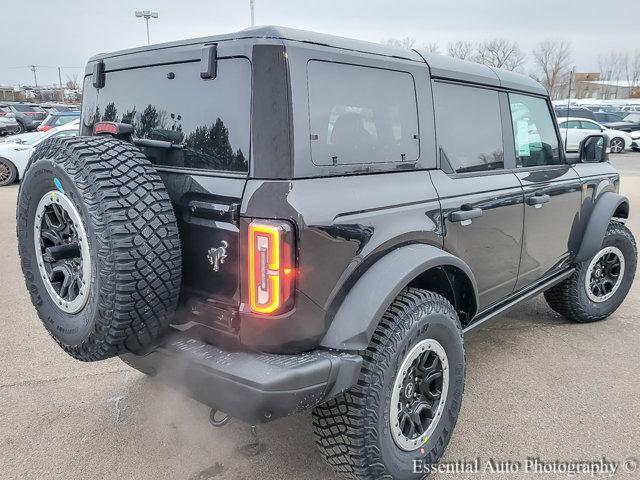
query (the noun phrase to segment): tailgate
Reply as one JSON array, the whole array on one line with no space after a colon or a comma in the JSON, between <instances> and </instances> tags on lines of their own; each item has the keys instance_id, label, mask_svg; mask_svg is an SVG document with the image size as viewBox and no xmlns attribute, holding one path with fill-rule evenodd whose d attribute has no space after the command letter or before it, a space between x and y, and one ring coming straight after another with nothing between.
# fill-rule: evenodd
<instances>
[{"instance_id":1,"label":"tailgate","mask_svg":"<svg viewBox=\"0 0 640 480\"><path fill-rule=\"evenodd\" d=\"M241 198L246 181L246 177L217 177L160 171L175 208L181 235L183 262L183 297L194 295L215 306L236 308L240 305L239 239L238 216Z\"/></svg>"}]
</instances>

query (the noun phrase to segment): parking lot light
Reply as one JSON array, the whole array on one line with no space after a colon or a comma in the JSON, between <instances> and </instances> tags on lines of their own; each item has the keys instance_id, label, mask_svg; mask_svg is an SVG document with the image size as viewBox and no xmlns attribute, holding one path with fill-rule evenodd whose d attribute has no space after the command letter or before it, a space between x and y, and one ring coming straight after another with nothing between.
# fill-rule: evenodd
<instances>
[{"instance_id":1,"label":"parking lot light","mask_svg":"<svg viewBox=\"0 0 640 480\"><path fill-rule=\"evenodd\" d=\"M144 18L146 22L147 42L149 46L150 44L149 23L149 19L152 18L158 18L158 12L154 12L146 10L142 11L137 11L135 12L135 16L139 18Z\"/></svg>"}]
</instances>

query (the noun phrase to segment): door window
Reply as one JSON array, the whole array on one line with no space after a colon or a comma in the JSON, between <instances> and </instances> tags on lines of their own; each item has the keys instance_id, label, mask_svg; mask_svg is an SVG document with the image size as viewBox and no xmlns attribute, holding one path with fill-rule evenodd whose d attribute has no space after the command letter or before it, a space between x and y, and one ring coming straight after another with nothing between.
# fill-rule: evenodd
<instances>
[{"instance_id":1,"label":"door window","mask_svg":"<svg viewBox=\"0 0 640 480\"><path fill-rule=\"evenodd\" d=\"M596 130L600 131L601 127L597 124L593 122L585 121L581 121L581 129L586 130Z\"/></svg>"},{"instance_id":2,"label":"door window","mask_svg":"<svg viewBox=\"0 0 640 480\"><path fill-rule=\"evenodd\" d=\"M436 131L441 165L457 173L488 171L504 168L504 156L501 120L498 91L446 83L436 82L433 89L436 123Z\"/></svg>"},{"instance_id":3,"label":"door window","mask_svg":"<svg viewBox=\"0 0 640 480\"><path fill-rule=\"evenodd\" d=\"M559 143L553 120L546 101L540 98L517 94L509 94L516 152L516 166L521 167L526 167L557 164L561 163L559 149Z\"/></svg>"},{"instance_id":4,"label":"door window","mask_svg":"<svg viewBox=\"0 0 640 480\"><path fill-rule=\"evenodd\" d=\"M566 121L559 124L560 129L567 129L565 128L574 129L581 129L581 125L580 121L574 120L570 120L572 121Z\"/></svg>"}]
</instances>

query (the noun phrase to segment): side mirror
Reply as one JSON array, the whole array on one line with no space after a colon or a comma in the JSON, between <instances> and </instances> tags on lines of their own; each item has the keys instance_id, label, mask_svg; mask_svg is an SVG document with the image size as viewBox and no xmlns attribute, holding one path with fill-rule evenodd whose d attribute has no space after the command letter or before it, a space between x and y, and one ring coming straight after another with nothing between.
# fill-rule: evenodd
<instances>
[{"instance_id":1,"label":"side mirror","mask_svg":"<svg viewBox=\"0 0 640 480\"><path fill-rule=\"evenodd\" d=\"M579 160L583 163L599 163L608 161L609 157L609 138L605 135L589 135L582 140L579 147Z\"/></svg>"}]
</instances>

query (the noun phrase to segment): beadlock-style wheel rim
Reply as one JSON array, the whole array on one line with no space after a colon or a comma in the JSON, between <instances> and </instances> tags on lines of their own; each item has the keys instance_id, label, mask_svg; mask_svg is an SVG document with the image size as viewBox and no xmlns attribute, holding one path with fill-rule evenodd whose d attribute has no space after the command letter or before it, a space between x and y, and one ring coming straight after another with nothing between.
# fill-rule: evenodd
<instances>
[{"instance_id":1,"label":"beadlock-style wheel rim","mask_svg":"<svg viewBox=\"0 0 640 480\"><path fill-rule=\"evenodd\" d=\"M445 407L449 382L449 368L447 356L443 347L437 340L427 339L421 341L411 349L403 361L394 383L390 408L390 424L393 440L399 448L405 451L414 451L426 444L437 426Z\"/></svg>"},{"instance_id":2,"label":"beadlock-style wheel rim","mask_svg":"<svg viewBox=\"0 0 640 480\"><path fill-rule=\"evenodd\" d=\"M616 292L620 286L624 277L625 261L624 256L620 249L613 247L606 247L596 254L588 266L585 282L585 286L587 294L590 300L596 303L601 303L611 298Z\"/></svg>"},{"instance_id":3,"label":"beadlock-style wheel rim","mask_svg":"<svg viewBox=\"0 0 640 480\"><path fill-rule=\"evenodd\" d=\"M42 197L36 209L34 227L34 238L36 257L39 272L48 294L57 306L66 313L73 314L78 313L86 304L90 287L91 264L87 234L77 209L66 195L59 191L50 191Z\"/></svg>"}]
</instances>

